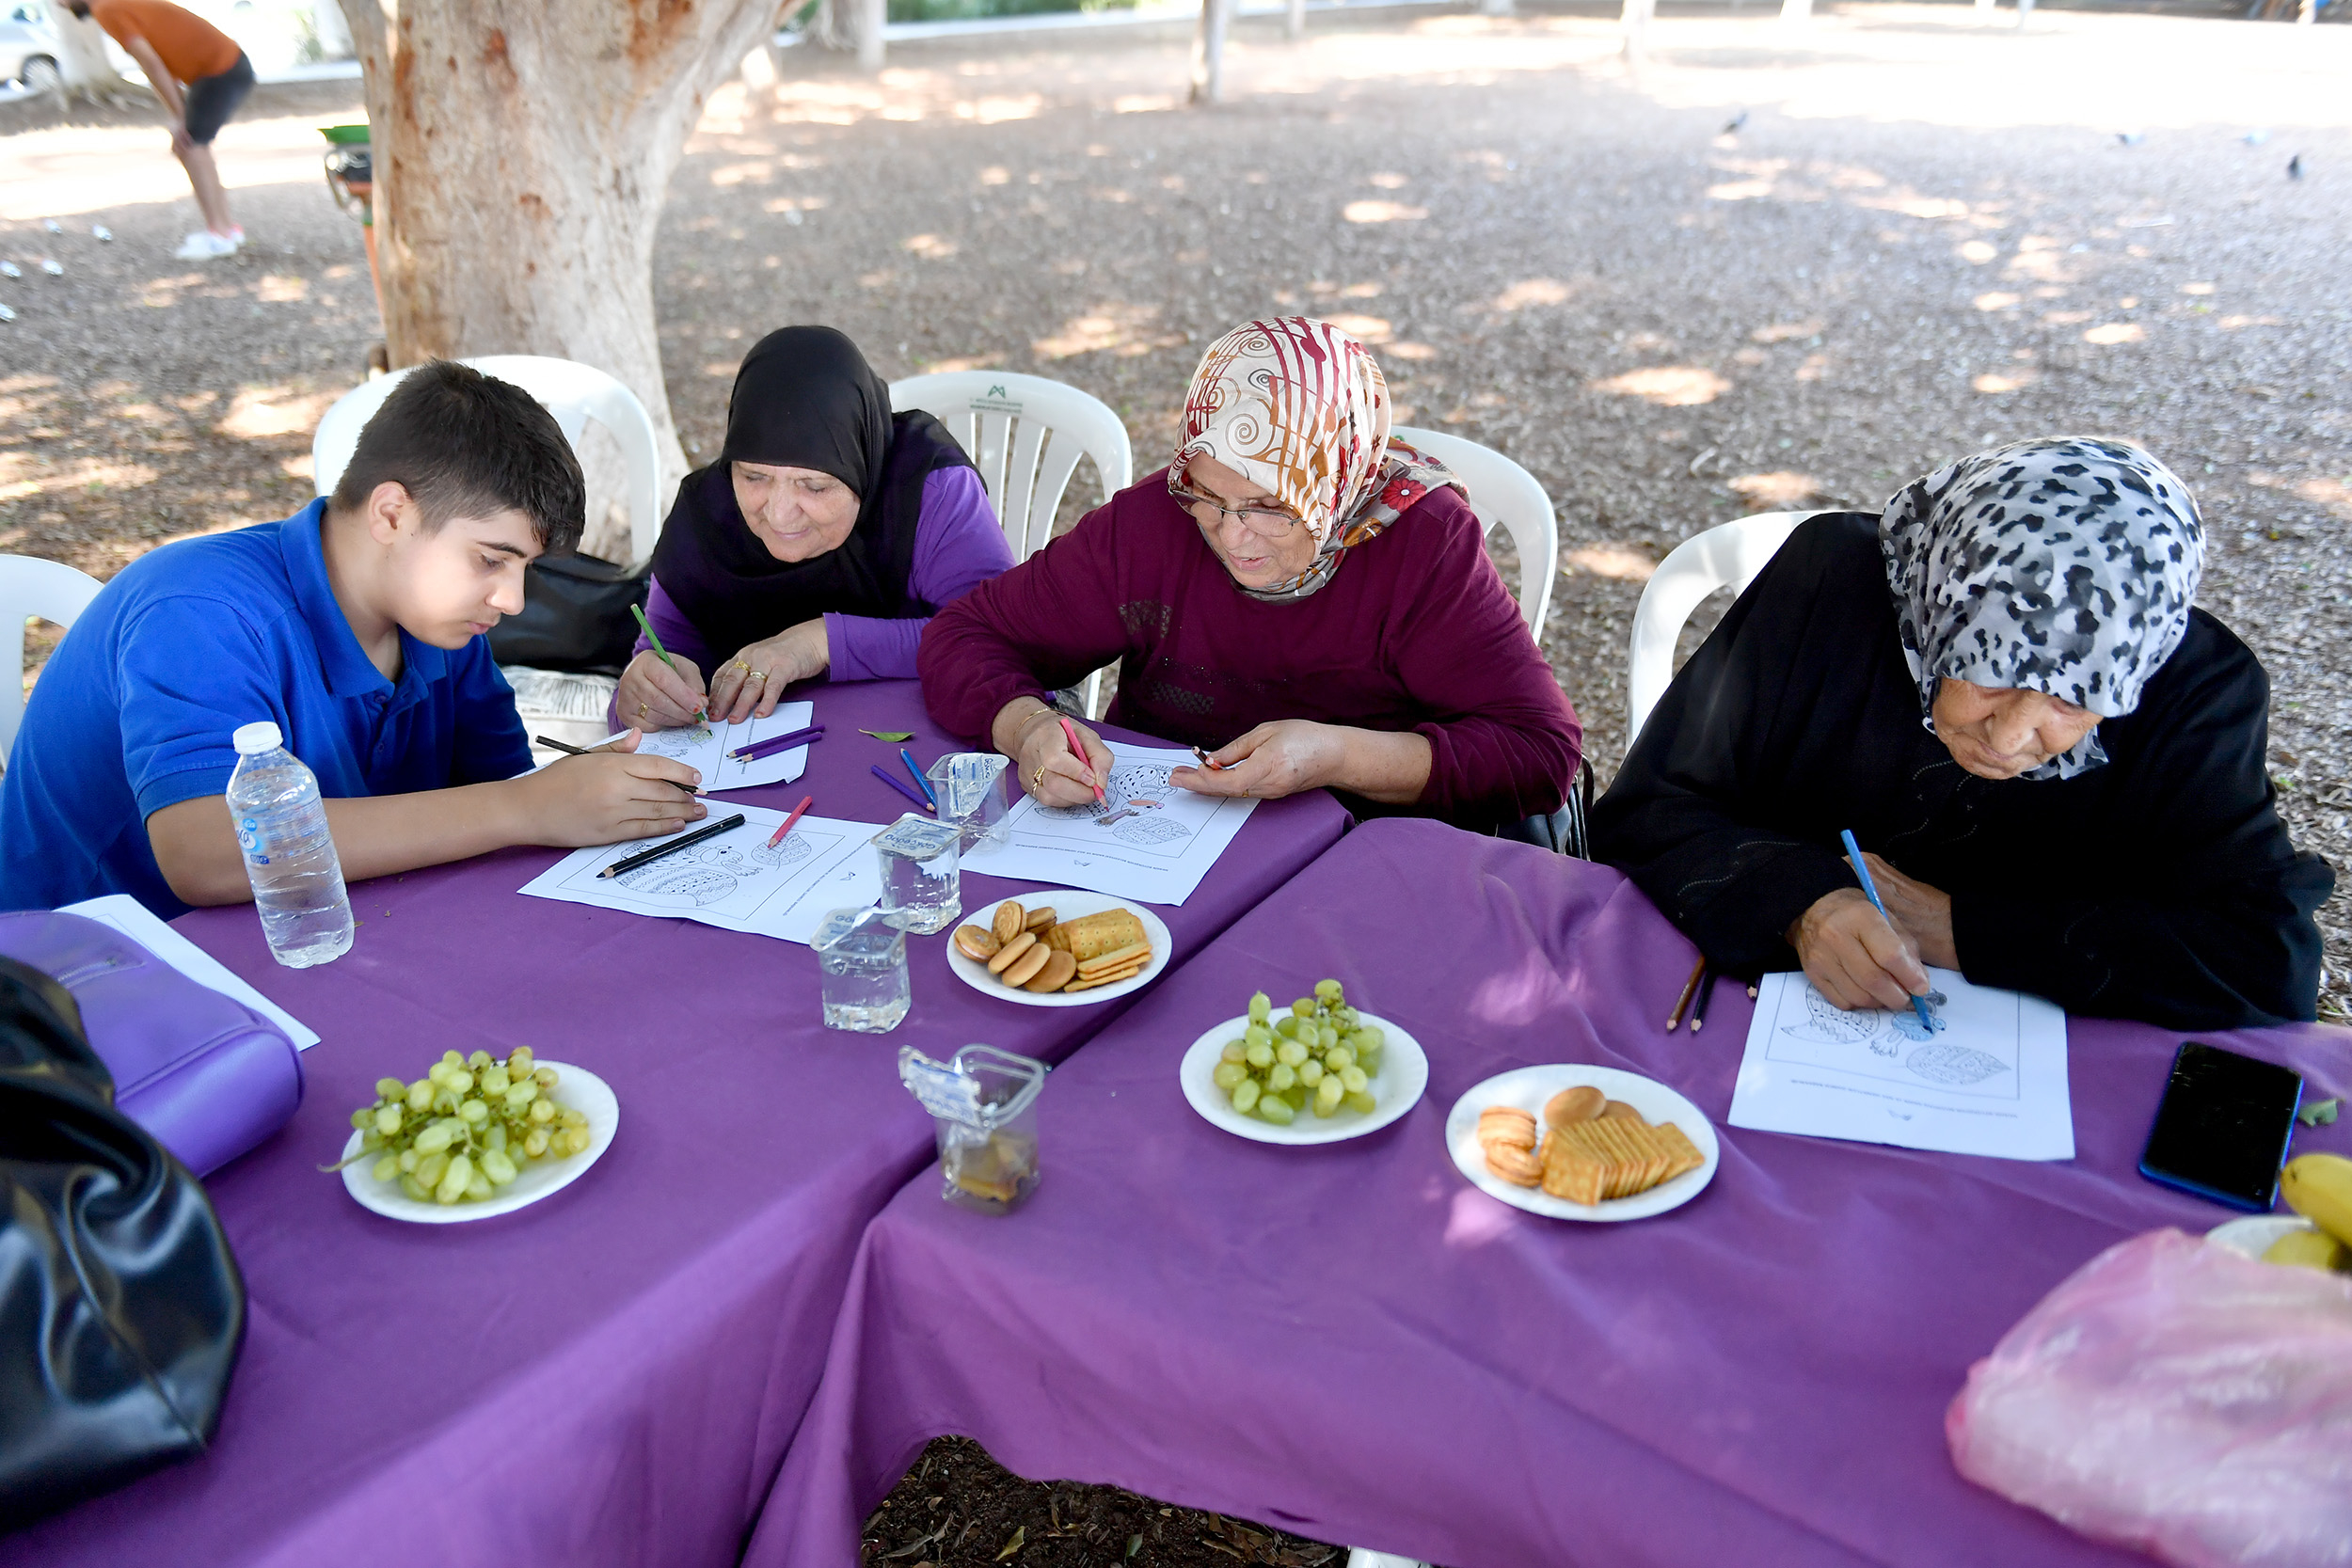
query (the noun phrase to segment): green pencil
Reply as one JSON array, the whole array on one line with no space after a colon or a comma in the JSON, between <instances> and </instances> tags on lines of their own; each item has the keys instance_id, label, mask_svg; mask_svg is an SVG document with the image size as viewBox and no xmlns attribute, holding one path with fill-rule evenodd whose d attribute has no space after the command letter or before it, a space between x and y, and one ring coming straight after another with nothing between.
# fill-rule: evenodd
<instances>
[{"instance_id":1,"label":"green pencil","mask_svg":"<svg viewBox=\"0 0 2352 1568\"><path fill-rule=\"evenodd\" d=\"M683 679L675 661L669 654L640 606L632 604L630 610L657 655L676 673ZM696 718L704 717L703 711L698 708Z\"/></svg>"}]
</instances>

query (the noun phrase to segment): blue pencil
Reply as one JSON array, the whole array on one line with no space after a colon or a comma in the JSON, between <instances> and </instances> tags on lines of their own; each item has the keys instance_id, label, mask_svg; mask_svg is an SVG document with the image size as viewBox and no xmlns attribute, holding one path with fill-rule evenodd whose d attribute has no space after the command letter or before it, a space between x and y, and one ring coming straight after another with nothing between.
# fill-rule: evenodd
<instances>
[{"instance_id":1,"label":"blue pencil","mask_svg":"<svg viewBox=\"0 0 2352 1568\"><path fill-rule=\"evenodd\" d=\"M1851 830L1843 830L1840 834L1851 863L1856 873L1866 895L1892 928L1894 925L1866 866L1857 843ZM1913 995L1910 1000L1923 1025L1932 1037L1935 1026L1923 997Z\"/></svg>"},{"instance_id":2,"label":"blue pencil","mask_svg":"<svg viewBox=\"0 0 2352 1568\"><path fill-rule=\"evenodd\" d=\"M901 747L900 755L916 784L930 803L931 810L936 813L938 804L935 792L907 749Z\"/></svg>"}]
</instances>

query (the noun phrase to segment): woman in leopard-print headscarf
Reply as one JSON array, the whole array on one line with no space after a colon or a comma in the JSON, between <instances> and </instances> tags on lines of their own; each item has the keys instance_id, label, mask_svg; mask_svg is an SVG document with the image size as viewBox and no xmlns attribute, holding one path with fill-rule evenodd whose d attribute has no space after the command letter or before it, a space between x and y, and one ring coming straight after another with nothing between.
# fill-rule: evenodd
<instances>
[{"instance_id":1,"label":"woman in leopard-print headscarf","mask_svg":"<svg viewBox=\"0 0 2352 1568\"><path fill-rule=\"evenodd\" d=\"M2294 848L2277 814L2266 768L2267 679L2251 651L2194 603L2205 536L2196 503L2178 476L2136 445L2098 438L2015 442L1947 466L1897 492L1881 514L1827 513L1801 525L1661 700L1594 818L1597 853L1624 869L1723 969L1799 969L1839 1007L1899 1007L1932 985L1925 965L1959 971L1974 982L2044 994L2070 1009L2198 1029L2312 1018L2322 953L2312 915L2333 885L2326 863ZM1889 915L1872 907L1836 846L1842 829L1854 831Z\"/></svg>"}]
</instances>

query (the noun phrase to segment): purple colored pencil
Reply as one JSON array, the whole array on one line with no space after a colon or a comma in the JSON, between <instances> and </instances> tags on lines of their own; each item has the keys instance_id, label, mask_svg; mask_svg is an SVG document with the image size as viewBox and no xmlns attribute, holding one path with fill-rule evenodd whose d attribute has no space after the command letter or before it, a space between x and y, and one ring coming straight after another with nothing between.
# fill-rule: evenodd
<instances>
[{"instance_id":1,"label":"purple colored pencil","mask_svg":"<svg viewBox=\"0 0 2352 1568\"><path fill-rule=\"evenodd\" d=\"M738 748L726 754L732 760L745 761L758 759L775 752L811 743L823 738L824 725L818 724L784 735L770 737Z\"/></svg>"},{"instance_id":2,"label":"purple colored pencil","mask_svg":"<svg viewBox=\"0 0 2352 1568\"><path fill-rule=\"evenodd\" d=\"M916 808L927 813L934 813L934 808L910 785L878 765L869 766L869 772L910 800Z\"/></svg>"}]
</instances>

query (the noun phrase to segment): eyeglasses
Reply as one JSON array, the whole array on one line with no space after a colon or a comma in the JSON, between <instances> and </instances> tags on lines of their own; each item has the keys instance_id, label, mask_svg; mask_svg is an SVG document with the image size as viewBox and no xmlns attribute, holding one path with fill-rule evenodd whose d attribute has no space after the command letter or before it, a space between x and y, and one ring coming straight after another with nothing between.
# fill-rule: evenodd
<instances>
[{"instance_id":1,"label":"eyeglasses","mask_svg":"<svg viewBox=\"0 0 2352 1568\"><path fill-rule=\"evenodd\" d=\"M1302 525L1299 519L1284 512L1258 507L1233 507L1223 503L1220 499L1172 485L1169 492L1187 507L1205 507L1224 516L1237 517L1253 533L1271 542L1281 542Z\"/></svg>"}]
</instances>

